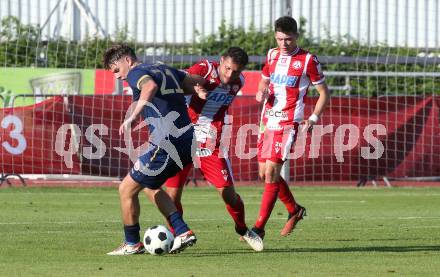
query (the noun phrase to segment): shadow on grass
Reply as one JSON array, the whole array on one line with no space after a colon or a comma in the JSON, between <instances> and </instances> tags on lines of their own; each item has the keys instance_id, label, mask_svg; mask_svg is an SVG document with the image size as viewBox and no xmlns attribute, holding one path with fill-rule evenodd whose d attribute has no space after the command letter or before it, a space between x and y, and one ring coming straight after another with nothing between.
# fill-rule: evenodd
<instances>
[{"instance_id":1,"label":"shadow on grass","mask_svg":"<svg viewBox=\"0 0 440 277\"><path fill-rule=\"evenodd\" d=\"M176 254L175 257L185 257L189 256L194 257L220 256L229 255L239 255L241 254L246 255L253 254L276 253L340 253L363 252L395 252L399 253L412 252L429 251L436 252L440 252L440 245L438 246L382 246L360 247L351 247L329 248L270 248L266 249L262 252L253 252L252 250L244 249L216 250L201 249L201 250L192 249L188 250L181 256ZM194 250L196 250L195 254Z\"/></svg>"}]
</instances>

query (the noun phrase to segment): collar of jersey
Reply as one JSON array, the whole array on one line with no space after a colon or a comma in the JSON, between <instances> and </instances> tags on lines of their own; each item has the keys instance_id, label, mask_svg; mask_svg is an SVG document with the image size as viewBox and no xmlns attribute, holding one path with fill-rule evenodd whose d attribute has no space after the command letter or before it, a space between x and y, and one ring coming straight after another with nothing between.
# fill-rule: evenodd
<instances>
[{"instance_id":1,"label":"collar of jersey","mask_svg":"<svg viewBox=\"0 0 440 277\"><path fill-rule=\"evenodd\" d=\"M299 49L298 45L291 53L285 54L281 54L281 56L292 56L297 54L299 50Z\"/></svg>"}]
</instances>

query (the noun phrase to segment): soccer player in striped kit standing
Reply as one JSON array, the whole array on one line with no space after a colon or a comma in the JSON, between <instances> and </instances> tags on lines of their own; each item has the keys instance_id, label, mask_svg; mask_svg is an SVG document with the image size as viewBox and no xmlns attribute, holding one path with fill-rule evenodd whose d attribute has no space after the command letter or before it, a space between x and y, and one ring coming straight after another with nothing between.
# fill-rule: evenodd
<instances>
[{"instance_id":1,"label":"soccer player in striped kit standing","mask_svg":"<svg viewBox=\"0 0 440 277\"><path fill-rule=\"evenodd\" d=\"M258 102L265 101L261 117L258 145L259 176L265 183L260 209L253 231L263 238L265 234L265 227L278 197L283 202L287 209L289 214L287 222L281 232L282 236L288 236L306 213L306 209L297 203L286 181L280 175L281 169L297 137L299 125L303 124L302 131L310 131L313 126L319 119L329 101L330 96L320 64L316 56L298 47L297 42L298 34L296 21L292 17L284 16L275 20L275 38L278 47L268 50L266 62L262 70L262 78L259 83L256 98ZM313 113L308 119L304 120L304 101L310 84L314 85L319 94L319 98L315 106Z\"/></svg>"}]
</instances>

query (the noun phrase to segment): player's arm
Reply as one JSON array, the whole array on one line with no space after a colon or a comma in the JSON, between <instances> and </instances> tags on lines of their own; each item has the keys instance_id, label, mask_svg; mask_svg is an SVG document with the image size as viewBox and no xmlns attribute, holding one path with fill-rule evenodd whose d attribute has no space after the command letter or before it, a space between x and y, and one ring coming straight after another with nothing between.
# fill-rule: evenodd
<instances>
[{"instance_id":1,"label":"player's arm","mask_svg":"<svg viewBox=\"0 0 440 277\"><path fill-rule=\"evenodd\" d=\"M151 77L147 76L138 81L138 86L141 90L140 97L136 104L135 108L131 115L126 119L119 129L119 134L121 135L130 127L132 122L137 118L142 111L146 104L152 100L156 93L158 89L158 85Z\"/></svg>"},{"instance_id":2,"label":"player's arm","mask_svg":"<svg viewBox=\"0 0 440 277\"><path fill-rule=\"evenodd\" d=\"M265 100L268 96L270 80L270 74L269 70L268 61L265 62L267 63L263 66L262 71L261 77L262 77L258 85L258 90L256 96L256 101L260 103L261 102Z\"/></svg>"},{"instance_id":3,"label":"player's arm","mask_svg":"<svg viewBox=\"0 0 440 277\"><path fill-rule=\"evenodd\" d=\"M318 121L330 100L330 93L328 88L325 82L322 83L314 86L315 87L319 94L318 102L317 100L313 113L308 119L303 121L304 125L303 130L304 132L306 130L311 131L313 125Z\"/></svg>"},{"instance_id":4,"label":"player's arm","mask_svg":"<svg viewBox=\"0 0 440 277\"><path fill-rule=\"evenodd\" d=\"M189 95L196 94L202 99L206 99L207 94L207 90L203 87L205 85L206 81L202 76L195 74L187 74L184 79L182 83L182 87L185 95Z\"/></svg>"},{"instance_id":5,"label":"player's arm","mask_svg":"<svg viewBox=\"0 0 440 277\"><path fill-rule=\"evenodd\" d=\"M270 80L271 79L262 78L259 83L258 86L258 90L256 96L256 100L257 102L261 102L265 100L267 97L269 88Z\"/></svg>"}]
</instances>

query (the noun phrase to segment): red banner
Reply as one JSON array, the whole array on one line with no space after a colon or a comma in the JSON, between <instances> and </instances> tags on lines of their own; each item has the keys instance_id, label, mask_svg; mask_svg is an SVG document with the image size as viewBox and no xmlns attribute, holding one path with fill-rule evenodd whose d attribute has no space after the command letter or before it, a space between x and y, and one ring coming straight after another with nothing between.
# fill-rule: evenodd
<instances>
[{"instance_id":1,"label":"red banner","mask_svg":"<svg viewBox=\"0 0 440 277\"><path fill-rule=\"evenodd\" d=\"M290 160L290 172L292 180L305 181L327 181L354 180L378 176L400 177L409 176L440 176L440 116L439 111L440 99L432 97L399 97L359 98L343 98L333 97L327 111L311 135L305 136L301 132ZM127 96L93 95L95 96L77 96L53 98L33 106L0 110L1 136L0 146L1 168L2 173L57 174L61 173L124 177L131 165L129 155L133 155L135 149L147 140L146 129L131 133L131 137L119 137L118 129L131 102L131 97ZM235 181L257 181L257 162L255 157L260 105L256 103L253 97L236 97L230 110L233 120L231 138L224 141L228 145ZM308 99L306 115L311 113L315 99Z\"/></svg>"}]
</instances>

